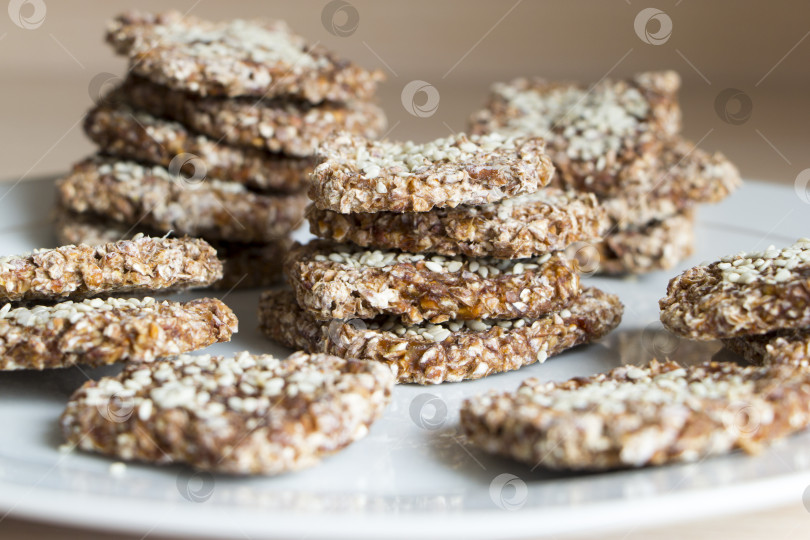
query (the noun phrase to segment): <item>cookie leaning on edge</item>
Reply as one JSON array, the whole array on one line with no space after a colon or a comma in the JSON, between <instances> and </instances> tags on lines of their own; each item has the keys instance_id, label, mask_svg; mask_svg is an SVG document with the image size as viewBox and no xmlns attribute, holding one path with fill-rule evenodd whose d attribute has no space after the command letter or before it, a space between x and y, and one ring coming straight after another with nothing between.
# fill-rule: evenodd
<instances>
[{"instance_id":1,"label":"cookie leaning on edge","mask_svg":"<svg viewBox=\"0 0 810 540\"><path fill-rule=\"evenodd\" d=\"M367 434L370 425L380 417L389 400L394 381L390 369L383 365L319 354L311 355L297 353L283 360L267 355L252 355L244 352L231 357L200 355L184 355L149 364L130 364L117 376L87 382L73 394L61 418L62 432L69 443L83 450L97 452L125 460L137 460L160 464L184 463L198 469L235 474L278 474L311 466Z\"/></svg>"},{"instance_id":2,"label":"cookie leaning on edge","mask_svg":"<svg viewBox=\"0 0 810 540\"><path fill-rule=\"evenodd\" d=\"M644 367L623 366L604 374L561 382L542 382L536 379L528 379L513 393L489 393L466 401L461 408L461 428L470 442L488 452L505 455L533 466L541 465L548 469L597 470L697 461L709 455L723 454L739 448L752 454L771 442L803 429L810 424L810 373L800 368L786 366L760 367L742 367L733 363L709 363L684 368L675 362L653 362ZM744 426L739 425L741 414L746 418Z\"/></svg>"},{"instance_id":3,"label":"cookie leaning on edge","mask_svg":"<svg viewBox=\"0 0 810 540\"><path fill-rule=\"evenodd\" d=\"M283 237L300 224L308 198L303 194L264 195L252 192L240 184L210 179L184 180L181 175L172 175L167 169L157 166L151 167L128 161L117 161L111 158L93 157L75 165L71 173L57 182L59 204L74 212L95 214L126 223L138 223L143 226L162 231L244 243L273 241Z\"/></svg>"},{"instance_id":4,"label":"cookie leaning on edge","mask_svg":"<svg viewBox=\"0 0 810 540\"><path fill-rule=\"evenodd\" d=\"M672 279L669 283L666 296L659 301L662 323L674 333L692 339L708 340L737 337L750 334L760 334L782 329L810 327L810 239L804 238L788 248L777 249L772 246L763 252L729 256L706 266L697 266Z\"/></svg>"},{"instance_id":5,"label":"cookie leaning on edge","mask_svg":"<svg viewBox=\"0 0 810 540\"><path fill-rule=\"evenodd\" d=\"M209 285L211 289L228 290L272 286L282 281L283 275L282 271L283 261L293 242L288 237L262 244L243 244L224 241L209 241L222 263L222 277ZM76 214L58 206L53 213L53 229L58 242L64 244L83 244L94 245L118 241L138 232L158 234L139 227L134 228L111 220L87 214Z\"/></svg>"},{"instance_id":6,"label":"cookie leaning on edge","mask_svg":"<svg viewBox=\"0 0 810 540\"><path fill-rule=\"evenodd\" d=\"M260 98L289 95L306 99L314 103L370 98L384 75L379 71L369 71L338 57L317 44L311 44L291 31L285 22L273 20L235 20L224 22L210 22L172 10L161 14L151 14L132 11L118 16L108 24L106 39L117 54L129 57L131 70L156 82L180 90L201 95L222 96L253 96Z\"/></svg>"},{"instance_id":7,"label":"cookie leaning on edge","mask_svg":"<svg viewBox=\"0 0 810 540\"><path fill-rule=\"evenodd\" d=\"M308 194L318 208L343 213L370 212L424 212L433 208L480 205L535 191L549 183L554 169L544 152L543 139L507 139L497 134L478 136L456 135L422 144L376 141L343 133L330 139L318 149L319 162L315 169Z\"/></svg>"},{"instance_id":8,"label":"cookie leaning on edge","mask_svg":"<svg viewBox=\"0 0 810 540\"><path fill-rule=\"evenodd\" d=\"M165 117L180 123L215 140L235 146L249 146L298 157L308 157L314 155L319 145L335 132L344 131L372 138L382 135L385 130L386 118L382 109L373 103L362 101L342 103L327 102L317 106L288 100L257 100L253 98L237 98L231 99L203 98L168 89L131 75L107 98L112 102L126 102L157 117Z\"/></svg>"},{"instance_id":9,"label":"cookie leaning on edge","mask_svg":"<svg viewBox=\"0 0 810 540\"><path fill-rule=\"evenodd\" d=\"M48 306L20 307L12 310L9 303L0 308L0 370L43 369L68 367L77 364L97 366L126 361L137 363L153 361L158 358L193 351L215 343L229 341L233 333L237 331L238 321L232 311L219 300L207 298L181 303L168 301L157 302L152 298L108 298L104 300L97 298L78 302L69 301Z\"/></svg>"},{"instance_id":10,"label":"cookie leaning on edge","mask_svg":"<svg viewBox=\"0 0 810 540\"><path fill-rule=\"evenodd\" d=\"M84 131L100 148L102 153L129 160L156 164L169 168L174 160L185 157L186 163L183 172L190 175L201 173L195 168L202 162L209 177L224 178L258 190L275 190L292 193L303 190L314 167L313 159L288 157L251 147L238 147L221 144L205 136L191 132L182 124L155 117L124 104L102 104L89 111L84 122Z\"/></svg>"},{"instance_id":11,"label":"cookie leaning on edge","mask_svg":"<svg viewBox=\"0 0 810 540\"><path fill-rule=\"evenodd\" d=\"M41 249L25 255L0 257L0 302L39 300L75 299L94 295L177 289L208 286L222 277L222 266L213 248L204 240L191 238L169 239L137 235L130 240L123 240L95 246L81 245L70 245L49 249Z\"/></svg>"},{"instance_id":12,"label":"cookie leaning on edge","mask_svg":"<svg viewBox=\"0 0 810 540\"><path fill-rule=\"evenodd\" d=\"M399 383L429 384L479 378L495 373L518 369L526 365L543 361L572 347L599 339L611 331L620 323L623 307L617 297L593 288L584 290L568 308L533 319L517 319L509 321L452 321L436 325L426 324L408 327L401 325L396 317L382 317L371 321L349 320L319 321L299 307L291 291L266 291L259 301L259 328L269 337L288 347L383 363L394 369Z\"/></svg>"},{"instance_id":13,"label":"cookie leaning on edge","mask_svg":"<svg viewBox=\"0 0 810 540\"><path fill-rule=\"evenodd\" d=\"M370 319L382 314L400 315L404 323L418 323L426 319L436 323L454 319L511 319L523 317L535 317L567 307L580 292L579 276L561 253L550 253L530 259L511 260L452 258L395 252L372 251L322 240L297 246L290 252L285 263L287 279L295 292L298 304L315 317L324 320L354 318Z\"/></svg>"},{"instance_id":14,"label":"cookie leaning on edge","mask_svg":"<svg viewBox=\"0 0 810 540\"><path fill-rule=\"evenodd\" d=\"M520 258L537 256L548 252L561 250L578 241L598 243L608 224L605 212L592 194L569 192L546 188L534 193L520 196L481 206L461 206L454 208L437 208L427 212L411 213L397 213L393 212L342 214L309 206L306 212L312 234L340 242L349 241L363 247L400 250L413 253L434 253L442 255L465 255L473 257Z\"/></svg>"}]
</instances>

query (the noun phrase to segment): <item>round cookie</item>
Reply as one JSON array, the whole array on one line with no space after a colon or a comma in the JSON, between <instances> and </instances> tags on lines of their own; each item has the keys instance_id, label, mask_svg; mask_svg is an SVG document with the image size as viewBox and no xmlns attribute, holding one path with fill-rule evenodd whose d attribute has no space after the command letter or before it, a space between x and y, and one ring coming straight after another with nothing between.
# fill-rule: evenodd
<instances>
[{"instance_id":1,"label":"round cookie","mask_svg":"<svg viewBox=\"0 0 810 540\"><path fill-rule=\"evenodd\" d=\"M424 212L434 208L455 207L461 205L480 205L536 191L549 183L554 169L544 151L544 141L540 138L505 138L496 133L480 136L459 134L422 144L408 142L374 141L343 132L326 141L319 149L319 163L315 168L308 194L318 208L342 213L365 212Z\"/></svg>"},{"instance_id":2,"label":"round cookie","mask_svg":"<svg viewBox=\"0 0 810 540\"><path fill-rule=\"evenodd\" d=\"M603 374L561 382L545 382L529 378L513 393L489 393L466 401L462 406L460 419L462 430L470 442L488 452L509 456L534 467L569 470L599 470L698 461L707 456L727 453L737 448L753 454L775 440L806 428L810 422L810 372L791 366L743 367L734 363L713 363L684 367L675 362L653 362L643 367L625 365Z\"/></svg>"},{"instance_id":3,"label":"round cookie","mask_svg":"<svg viewBox=\"0 0 810 540\"><path fill-rule=\"evenodd\" d=\"M509 259L532 257L563 249L575 242L598 243L609 224L604 210L592 194L568 192L552 188L544 188L539 191L480 206L459 206L455 208L435 208L426 212L387 212L342 214L310 205L306 212L312 234L340 242L348 241L363 247L400 250L412 253L432 253L448 256L489 257Z\"/></svg>"},{"instance_id":4,"label":"round cookie","mask_svg":"<svg viewBox=\"0 0 810 540\"><path fill-rule=\"evenodd\" d=\"M810 327L810 239L802 238L789 248L777 249L771 246L766 251L725 257L719 261L690 269L670 281L666 296L659 301L662 323L674 333L693 339L708 340L735 337L752 334L762 334L781 329Z\"/></svg>"},{"instance_id":5,"label":"round cookie","mask_svg":"<svg viewBox=\"0 0 810 540\"><path fill-rule=\"evenodd\" d=\"M94 156L75 165L71 173L57 182L58 203L75 213L90 213L125 223L134 223L157 230L232 242L257 243L269 242L284 237L301 223L304 209L309 202L305 194L261 194L250 191L243 184L203 178L185 179L160 166L147 166L131 161L118 161L114 158Z\"/></svg>"},{"instance_id":6,"label":"round cookie","mask_svg":"<svg viewBox=\"0 0 810 540\"><path fill-rule=\"evenodd\" d=\"M248 244L223 241L210 241L222 263L222 278L210 285L211 289L224 290L266 287L276 285L283 280L282 266L284 258L293 243L288 237L259 244ZM142 228L140 226L133 228L122 223L89 214L77 214L58 206L53 213L53 230L58 242L63 243L96 245L119 240L135 233ZM144 228L143 232L147 234L158 234Z\"/></svg>"},{"instance_id":7,"label":"round cookie","mask_svg":"<svg viewBox=\"0 0 810 540\"><path fill-rule=\"evenodd\" d=\"M199 173L194 167L202 163L208 176L242 184L256 190L272 190L289 193L301 191L306 185L314 165L312 158L296 158L268 152L258 148L230 146L191 131L180 123L153 116L120 103L110 104L102 103L87 114L84 123L84 131L99 147L102 153L123 159L159 165L168 168L176 165L178 157L187 159L182 172Z\"/></svg>"},{"instance_id":8,"label":"round cookie","mask_svg":"<svg viewBox=\"0 0 810 540\"><path fill-rule=\"evenodd\" d=\"M135 460L159 464L184 463L198 469L233 474L278 474L311 466L367 434L370 425L380 417L389 400L393 384L393 375L388 367L375 363L342 359L326 355L297 353L285 359L242 352L234 356L184 355L149 364L128 364L119 375L85 383L70 399L61 418L62 431L68 443L84 450L97 452L125 460Z\"/></svg>"},{"instance_id":9,"label":"round cookie","mask_svg":"<svg viewBox=\"0 0 810 540\"><path fill-rule=\"evenodd\" d=\"M215 250L204 240L193 238L155 238L137 234L132 239L95 245L69 245L51 249L39 249L30 254L0 257L0 302L42 300L73 299L102 294L112 294L208 286L222 277L222 264L217 258Z\"/></svg>"},{"instance_id":10,"label":"round cookie","mask_svg":"<svg viewBox=\"0 0 810 540\"><path fill-rule=\"evenodd\" d=\"M319 319L373 318L382 314L399 315L405 323L418 323L426 319L435 323L455 319L510 319L524 317L535 317L564 308L571 303L580 292L579 275L562 253L557 252L526 259L505 259L429 256L392 251L366 250L347 244L337 244L322 240L295 247L289 254L285 264L288 281L295 291L298 304Z\"/></svg>"},{"instance_id":11,"label":"round cookie","mask_svg":"<svg viewBox=\"0 0 810 540\"><path fill-rule=\"evenodd\" d=\"M291 97L317 104L326 101L342 101L371 98L379 81L384 78L382 72L366 70L338 56L316 43L312 44L293 32L284 21L259 19L212 22L173 10L155 14L131 11L114 18L108 25L106 39L116 53L129 59L130 70L162 85L191 94L215 96L254 96L253 101L278 97Z\"/></svg>"},{"instance_id":12,"label":"round cookie","mask_svg":"<svg viewBox=\"0 0 810 540\"><path fill-rule=\"evenodd\" d=\"M218 299L206 298L186 302L156 301L149 297L141 299L135 298L97 298L76 302L69 301L47 306L21 307L13 309L9 303L0 308L0 370L44 369L68 367L77 364L97 366L126 361L137 363L153 361L158 358L197 350L218 342L227 342L238 329L238 321L233 312Z\"/></svg>"},{"instance_id":13,"label":"round cookie","mask_svg":"<svg viewBox=\"0 0 810 540\"><path fill-rule=\"evenodd\" d=\"M510 320L462 320L433 324L425 323L407 326L394 316L365 320L360 319L321 321L299 307L291 290L266 291L259 300L259 328L270 338L288 347L367 360L391 366L395 371L399 383L431 384L481 378L496 373L517 369L536 362L541 362L572 347L598 340L617 327L621 320L623 307L617 296L590 287L576 297L567 308L535 318L518 318Z\"/></svg>"}]
</instances>

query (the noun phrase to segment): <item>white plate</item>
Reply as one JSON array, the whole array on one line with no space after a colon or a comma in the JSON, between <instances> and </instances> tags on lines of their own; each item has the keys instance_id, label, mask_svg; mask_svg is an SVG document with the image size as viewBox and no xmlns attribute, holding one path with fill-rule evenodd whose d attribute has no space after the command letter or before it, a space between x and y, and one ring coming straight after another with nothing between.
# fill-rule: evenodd
<instances>
[{"instance_id":1,"label":"white plate","mask_svg":"<svg viewBox=\"0 0 810 540\"><path fill-rule=\"evenodd\" d=\"M311 470L275 478L236 478L192 473L186 468L128 465L122 477L110 473L111 460L94 455L58 452L61 441L57 420L68 397L85 379L81 370L0 374L0 513L49 521L133 532L217 536L336 538L475 538L540 536L662 523L799 501L810 480L810 434L799 435L757 457L736 454L695 464L586 475L557 475L487 455L461 444L456 435L457 412L461 399L493 388L514 389L528 376L558 380L608 369L624 361L640 362L669 351L680 360L709 359L720 346L676 341L659 331L657 302L675 270L632 279L590 279L590 283L619 294L627 308L622 326L600 344L579 348L541 364L478 381L424 387L398 386L391 406L366 438ZM684 268L726 254L786 244L810 233L809 207L790 188L751 182L722 205L700 209L696 255L680 265ZM11 254L53 244L47 221L52 199L52 182L45 180L0 189L0 253ZM208 352L225 353L240 350L286 354L256 331L256 291L231 293L225 300L239 315L241 330L232 342L211 347ZM107 368L89 372L94 377L115 371Z\"/></svg>"}]
</instances>

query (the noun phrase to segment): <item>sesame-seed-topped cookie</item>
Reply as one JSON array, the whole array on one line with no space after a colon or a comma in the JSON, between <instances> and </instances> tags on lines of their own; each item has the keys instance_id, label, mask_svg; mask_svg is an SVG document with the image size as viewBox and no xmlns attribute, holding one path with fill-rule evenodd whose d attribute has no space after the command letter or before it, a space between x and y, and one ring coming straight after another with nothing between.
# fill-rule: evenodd
<instances>
[{"instance_id":1,"label":"sesame-seed-topped cookie","mask_svg":"<svg viewBox=\"0 0 810 540\"><path fill-rule=\"evenodd\" d=\"M20 301L74 299L103 294L107 295L121 293L202 287L212 284L222 277L222 266L213 248L203 240L191 238L168 239L136 235L132 239L106 243L94 246L84 245L68 245L50 249L39 249L29 254L0 257L0 303Z\"/></svg>"},{"instance_id":2,"label":"sesame-seed-topped cookie","mask_svg":"<svg viewBox=\"0 0 810 540\"><path fill-rule=\"evenodd\" d=\"M260 244L248 244L223 241L214 241L210 242L222 264L222 277L208 286L213 289L225 290L264 287L276 285L283 280L282 268L283 261L293 242L289 237ZM53 213L53 230L58 242L64 244L80 244L97 245L128 238L136 234L158 234L140 226L134 227L90 214L76 214L58 206Z\"/></svg>"},{"instance_id":3,"label":"sesame-seed-topped cookie","mask_svg":"<svg viewBox=\"0 0 810 540\"><path fill-rule=\"evenodd\" d=\"M306 194L257 194L238 183L192 177L187 180L180 174L173 174L164 167L143 165L132 161L119 161L108 157L94 156L75 165L71 173L57 182L59 204L76 213L91 213L125 223L135 223L160 231L238 242L265 242L282 238L301 223L304 209L308 201Z\"/></svg>"},{"instance_id":4,"label":"sesame-seed-topped cookie","mask_svg":"<svg viewBox=\"0 0 810 540\"><path fill-rule=\"evenodd\" d=\"M167 118L178 122L221 143L237 146L249 146L297 157L308 157L314 155L319 145L335 132L343 131L372 138L380 136L385 130L386 118L381 108L370 101L353 101L344 103L328 102L317 105L282 99L260 100L253 98L224 99L194 96L151 83L139 77L130 76L107 98L111 103L125 102L154 116Z\"/></svg>"},{"instance_id":5,"label":"sesame-seed-topped cookie","mask_svg":"<svg viewBox=\"0 0 810 540\"><path fill-rule=\"evenodd\" d=\"M298 304L315 317L322 320L359 318L368 319L384 314L399 315L405 323L417 323L427 320L436 323L456 319L511 319L523 317L535 318L546 313L559 310L569 305L580 292L578 274L561 253L551 253L528 259L505 259L429 256L392 251L366 250L347 244L337 244L327 241L315 241L291 250L285 265L287 277L295 292Z\"/></svg>"},{"instance_id":6,"label":"sesame-seed-topped cookie","mask_svg":"<svg viewBox=\"0 0 810 540\"><path fill-rule=\"evenodd\" d=\"M804 238L781 250L772 246L762 252L746 253L725 257L717 262L692 268L670 281L666 296L660 300L661 320L665 326L675 333L691 339L708 340L766 333L782 329L810 327L810 239Z\"/></svg>"},{"instance_id":7,"label":"sesame-seed-topped cookie","mask_svg":"<svg viewBox=\"0 0 810 540\"><path fill-rule=\"evenodd\" d=\"M810 364L810 327L776 331L765 334L736 337L723 340L725 347L741 356L750 362L767 365L780 364L796 365L806 367Z\"/></svg>"},{"instance_id":8,"label":"sesame-seed-topped cookie","mask_svg":"<svg viewBox=\"0 0 810 540\"><path fill-rule=\"evenodd\" d=\"M306 213L312 234L340 242L349 241L363 247L400 250L413 253L432 253L449 256L462 254L471 257L526 258L564 249L574 242L599 242L608 225L605 213L592 194L566 192L550 187L536 192L480 206L459 206L455 208L435 208L427 212L390 212L343 214L310 206Z\"/></svg>"},{"instance_id":9,"label":"sesame-seed-topped cookie","mask_svg":"<svg viewBox=\"0 0 810 540\"><path fill-rule=\"evenodd\" d=\"M721 201L739 186L741 182L737 169L721 154L710 155L685 140L669 142L660 155L649 155L622 170L616 184L618 188L615 192L601 193L595 192L600 203L606 210L609 218L614 226L621 230L630 227L637 227L655 220L661 220L673 215L693 208L699 203L715 203ZM559 176L555 176L551 185L563 188L567 187L588 192L593 191L586 185L566 185Z\"/></svg>"},{"instance_id":10,"label":"sesame-seed-topped cookie","mask_svg":"<svg viewBox=\"0 0 810 540\"><path fill-rule=\"evenodd\" d=\"M283 21L237 19L226 22L209 22L174 10L159 14L128 12L117 17L108 24L106 39L118 54L128 57L131 71L172 88L201 95L270 97L288 94L317 104L325 100L336 101L371 97L383 75L380 71L369 71L338 57L317 44L309 44L301 37L293 33Z\"/></svg>"},{"instance_id":11,"label":"sesame-seed-topped cookie","mask_svg":"<svg viewBox=\"0 0 810 540\"><path fill-rule=\"evenodd\" d=\"M86 383L73 394L61 418L62 431L67 441L82 450L96 452L127 461L134 460L160 464L183 463L198 469L234 474L278 474L309 467L366 435L371 424L380 417L389 401L394 379L389 367L377 363L343 359L321 354L312 355L297 353L285 359L242 352L233 356L183 355L148 364L128 364L121 374Z\"/></svg>"},{"instance_id":12,"label":"sesame-seed-topped cookie","mask_svg":"<svg viewBox=\"0 0 810 540\"><path fill-rule=\"evenodd\" d=\"M472 116L471 123L473 133L499 132L511 136L539 136L547 140L547 151L564 182L573 187L583 184L595 192L614 190L622 169L643 155L659 153L665 139L676 135L680 127L680 112L676 95L680 85L680 78L674 71L642 73L628 80L603 80L590 88L570 83L553 83L540 79L519 78L509 83L497 83L485 108Z\"/></svg>"},{"instance_id":13,"label":"sesame-seed-topped cookie","mask_svg":"<svg viewBox=\"0 0 810 540\"><path fill-rule=\"evenodd\" d=\"M123 104L100 104L89 112L84 121L84 132L99 146L102 153L124 159L170 167L175 163L183 166L181 170L189 174L201 174L203 168L208 176L239 183L258 190L274 190L284 192L299 192L306 186L313 167L313 159L290 157L269 153L259 148L228 146L208 137L190 131L182 124L156 117Z\"/></svg>"},{"instance_id":14,"label":"sesame-seed-topped cookie","mask_svg":"<svg viewBox=\"0 0 810 540\"><path fill-rule=\"evenodd\" d=\"M675 362L653 362L643 367L625 365L603 374L561 382L545 382L535 379L526 380L516 392L492 392L466 401L461 408L461 427L469 442L488 452L508 456L534 467L569 470L599 470L698 461L706 457L741 449L752 454L775 440L806 428L810 422L810 372L790 366L742 367L733 363L713 363L684 367Z\"/></svg>"},{"instance_id":15,"label":"sesame-seed-topped cookie","mask_svg":"<svg viewBox=\"0 0 810 540\"><path fill-rule=\"evenodd\" d=\"M390 366L396 373L398 383L433 384L479 378L495 373L517 369L536 362L541 362L572 347L597 340L611 331L620 323L623 307L618 298L591 287L574 299L567 308L535 318L521 318L509 320L455 320L437 324L403 325L397 316L364 319L321 321L299 307L292 292L282 290L264 292L259 303L259 322L261 330L269 337L288 347L372 361Z\"/></svg>"},{"instance_id":16,"label":"sesame-seed-topped cookie","mask_svg":"<svg viewBox=\"0 0 810 540\"><path fill-rule=\"evenodd\" d=\"M158 358L193 351L215 343L229 341L233 333L237 331L238 322L232 311L219 300L207 298L182 303L168 301L158 302L148 297L143 299L131 298L95 298L78 302L68 301L52 305L12 308L11 304L5 304L0 310L0 370L44 369L68 367L77 364L97 366L126 361L137 363L153 361Z\"/></svg>"},{"instance_id":17,"label":"sesame-seed-topped cookie","mask_svg":"<svg viewBox=\"0 0 810 540\"><path fill-rule=\"evenodd\" d=\"M456 135L422 144L409 142L374 141L344 133L327 141L319 150L319 162L315 169L308 193L317 207L343 213L362 212L424 212L434 208L484 204L535 191L549 183L553 172L551 163L544 153L544 142L540 138L526 139L504 138L497 134L478 136Z\"/></svg>"}]
</instances>

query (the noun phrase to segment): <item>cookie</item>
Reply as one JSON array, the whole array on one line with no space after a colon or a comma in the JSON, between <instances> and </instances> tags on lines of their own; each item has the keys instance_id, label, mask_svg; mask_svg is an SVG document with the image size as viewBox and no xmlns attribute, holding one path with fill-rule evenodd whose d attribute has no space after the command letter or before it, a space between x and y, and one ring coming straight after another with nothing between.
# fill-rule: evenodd
<instances>
[{"instance_id":1,"label":"cookie","mask_svg":"<svg viewBox=\"0 0 810 540\"><path fill-rule=\"evenodd\" d=\"M602 243L594 246L598 256L598 272L605 274L639 274L671 268L691 255L694 249L694 216L690 210L666 218L660 221L654 221L643 226L614 231L605 235ZM588 261L580 261L580 267L588 268ZM586 257L590 255L587 251L583 251Z\"/></svg>"},{"instance_id":2,"label":"cookie","mask_svg":"<svg viewBox=\"0 0 810 540\"><path fill-rule=\"evenodd\" d=\"M96 452L127 461L134 460L158 464L183 463L202 470L233 474L277 474L309 467L366 435L371 424L380 417L390 398L393 382L391 371L384 365L323 355L294 354L282 361L270 355L253 355L243 352L229 357L202 355L183 355L148 364L128 364L120 375L87 382L73 394L61 418L62 432L67 442L83 450Z\"/></svg>"},{"instance_id":3,"label":"cookie","mask_svg":"<svg viewBox=\"0 0 810 540\"><path fill-rule=\"evenodd\" d=\"M747 253L724 257L719 261L689 269L669 282L666 296L659 301L662 323L674 333L692 339L706 340L737 337L752 334L762 334L777 330L810 327L810 239L802 238L789 248L777 249L772 246L763 252Z\"/></svg>"},{"instance_id":4,"label":"cookie","mask_svg":"<svg viewBox=\"0 0 810 540\"><path fill-rule=\"evenodd\" d=\"M312 234L340 242L352 242L363 247L400 250L412 253L431 253L450 256L463 255L471 257L528 258L563 249L577 241L596 243L608 225L605 213L592 194L565 192L549 187L532 194L524 195L481 206L461 206L454 208L437 208L427 212L411 213L390 212L343 214L310 206L306 213Z\"/></svg>"},{"instance_id":5,"label":"cookie","mask_svg":"<svg viewBox=\"0 0 810 540\"><path fill-rule=\"evenodd\" d=\"M224 241L214 241L210 242L222 264L222 277L211 284L209 288L220 290L240 289L272 286L281 282L283 278L283 260L292 245L292 241L289 237L263 244L243 244ZM128 238L140 232L146 234L148 230L138 226L135 227L85 214L76 214L58 207L53 214L53 225L58 244L81 244L96 245Z\"/></svg>"},{"instance_id":6,"label":"cookie","mask_svg":"<svg viewBox=\"0 0 810 540\"><path fill-rule=\"evenodd\" d=\"M285 237L301 223L304 209L308 202L305 194L276 195L258 194L250 191L240 184L212 179L185 179L180 175L174 175L164 168L97 156L78 163L70 174L57 182L58 203L71 211L79 213L91 213L124 223L134 223L160 231L244 243L258 243L272 241Z\"/></svg>"},{"instance_id":7,"label":"cookie","mask_svg":"<svg viewBox=\"0 0 810 540\"><path fill-rule=\"evenodd\" d=\"M786 364L807 367L810 363L810 327L788 330L780 330L764 334L737 337L722 340L725 347L752 363L769 365L776 364Z\"/></svg>"},{"instance_id":8,"label":"cookie","mask_svg":"<svg viewBox=\"0 0 810 540\"><path fill-rule=\"evenodd\" d=\"M504 455L534 466L567 470L599 470L698 461L708 456L724 454L738 448L753 454L769 443L803 429L810 423L810 372L790 367L744 367L731 363L713 363L684 367L673 361L653 362L644 367L622 366L608 373L561 382L545 382L535 379L526 380L515 393L491 393L465 401L461 410L461 427L469 442L488 452Z\"/></svg>"},{"instance_id":9,"label":"cookie","mask_svg":"<svg viewBox=\"0 0 810 540\"><path fill-rule=\"evenodd\" d=\"M547 150L564 184L575 186L584 183L590 191L601 192L614 185L620 171L646 154L660 154L664 138L676 136L680 128L680 109L677 103L677 92L680 86L680 78L674 71L641 73L627 80L604 79L590 88L571 83L554 83L539 79L520 78L508 83L495 83L485 108L471 116L472 133L489 133L497 131L509 136L540 136L547 140Z\"/></svg>"},{"instance_id":10,"label":"cookie","mask_svg":"<svg viewBox=\"0 0 810 540\"><path fill-rule=\"evenodd\" d=\"M460 134L422 144L410 142L373 141L348 134L341 134L326 142L319 150L318 162L309 189L309 196L318 208L343 213L366 212L424 212L434 208L455 207L461 205L480 205L535 191L549 183L554 169L544 153L544 142L540 139L505 139L497 134L471 137Z\"/></svg>"},{"instance_id":11,"label":"cookie","mask_svg":"<svg viewBox=\"0 0 810 540\"><path fill-rule=\"evenodd\" d=\"M567 308L535 319L450 321L438 324L402 325L397 317L382 317L372 320L347 320L320 321L298 306L291 291L280 290L264 292L259 303L259 328L270 338L288 347L383 363L394 370L399 383L431 384L480 378L495 373L518 369L526 365L543 361L572 347L600 339L620 324L623 307L616 296L592 288L584 290Z\"/></svg>"},{"instance_id":12,"label":"cookie","mask_svg":"<svg viewBox=\"0 0 810 540\"><path fill-rule=\"evenodd\" d=\"M272 190L291 193L300 191L306 186L314 165L313 159L289 157L278 154L273 154L257 148L229 146L190 131L182 124L158 118L120 103L115 105L101 104L90 111L84 120L84 129L89 138L99 146L102 153L124 159L168 167L183 165L181 170L189 175L199 174L204 170L211 178L220 178L239 183L257 190Z\"/></svg>"},{"instance_id":13,"label":"cookie","mask_svg":"<svg viewBox=\"0 0 810 540\"><path fill-rule=\"evenodd\" d=\"M257 100L253 98L222 99L194 96L154 84L137 77L131 76L105 100L112 103L125 102L154 116L167 118L178 122L221 143L237 146L255 147L272 152L279 152L295 157L309 157L314 155L319 145L335 132L343 131L371 138L379 137L385 131L386 119L382 109L373 103L362 101L344 103L326 102L316 106L289 100Z\"/></svg>"},{"instance_id":14,"label":"cookie","mask_svg":"<svg viewBox=\"0 0 810 540\"><path fill-rule=\"evenodd\" d=\"M662 141L660 152L650 152L634 158L615 171L614 177L604 177L600 183L594 183L591 178L565 178L557 173L550 184L563 189L573 189L595 193L602 200L629 198L640 202L644 196L654 200L665 199L673 203L687 204L702 203L715 203L721 201L742 184L738 169L721 153L709 153L695 146L692 142L680 137L674 137Z\"/></svg>"},{"instance_id":15,"label":"cookie","mask_svg":"<svg viewBox=\"0 0 810 540\"><path fill-rule=\"evenodd\" d=\"M40 249L28 254L0 257L0 302L16 302L20 301L74 299L103 294L107 295L144 291L156 291L208 286L222 277L222 266L213 248L204 240L190 238L168 239L136 235L131 239L91 246L85 245L68 245L50 249Z\"/></svg>"},{"instance_id":16,"label":"cookie","mask_svg":"<svg viewBox=\"0 0 810 540\"><path fill-rule=\"evenodd\" d=\"M404 323L415 324L427 320L437 323L455 319L513 319L523 317L535 318L549 312L565 308L581 292L578 274L561 253L550 253L530 259L504 260L487 258L473 259L458 257L428 256L390 251L373 251L327 241L315 241L291 250L286 262L286 275L295 292L298 304L317 319L369 319L385 314L400 316Z\"/></svg>"},{"instance_id":17,"label":"cookie","mask_svg":"<svg viewBox=\"0 0 810 540\"><path fill-rule=\"evenodd\" d=\"M670 216L692 209L698 203L718 203L742 184L736 168L720 154L710 155L686 141L680 141L673 146L665 148L661 155L640 160L654 162L648 169L634 165L622 170L616 184L620 189L614 193L595 193L600 203L606 210L613 227L620 230L638 226L654 221L661 221ZM556 175L552 184L562 188L566 187L586 191L592 191L585 185L565 186Z\"/></svg>"},{"instance_id":18,"label":"cookie","mask_svg":"<svg viewBox=\"0 0 810 540\"><path fill-rule=\"evenodd\" d=\"M373 95L377 85L384 77L381 71L369 71L335 55L317 44L309 44L301 37L293 33L284 21L237 19L225 22L210 22L175 11L153 14L131 11L117 17L108 24L106 38L117 54L127 57L131 71L174 89L206 96L253 96L258 97L291 96L317 104L325 100L342 101L358 98L366 99Z\"/></svg>"},{"instance_id":19,"label":"cookie","mask_svg":"<svg viewBox=\"0 0 810 540\"><path fill-rule=\"evenodd\" d=\"M238 321L232 311L219 300L207 298L186 302L156 301L152 298L111 298L104 299L96 298L77 302L69 301L47 306L22 307L12 308L11 304L5 304L0 311L0 370L8 370L64 368L77 364L97 366L127 361L137 363L154 361L158 358L193 351L215 343L230 341L231 335L237 331Z\"/></svg>"}]
</instances>

